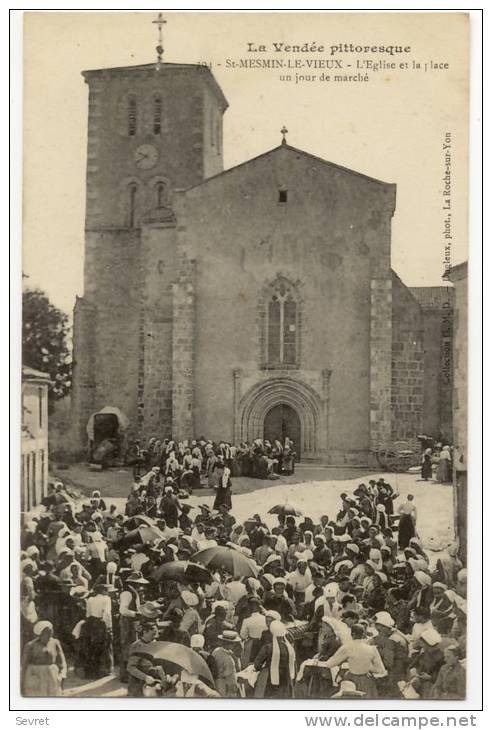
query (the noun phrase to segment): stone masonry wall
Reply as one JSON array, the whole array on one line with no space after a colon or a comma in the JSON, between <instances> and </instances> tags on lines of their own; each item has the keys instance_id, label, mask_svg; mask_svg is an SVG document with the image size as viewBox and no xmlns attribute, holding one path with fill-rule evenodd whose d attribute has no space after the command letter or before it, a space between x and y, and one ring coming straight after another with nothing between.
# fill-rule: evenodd
<instances>
[{"instance_id":1,"label":"stone masonry wall","mask_svg":"<svg viewBox=\"0 0 492 730\"><path fill-rule=\"evenodd\" d=\"M75 361L72 404L78 450L83 451L87 448L86 427L88 416L107 405L120 408L130 420L129 436L135 435L137 423L137 388L139 345L140 282L139 275L140 231L103 230L86 232L85 277L85 296L77 301L74 313L74 357Z\"/></svg>"},{"instance_id":2,"label":"stone masonry wall","mask_svg":"<svg viewBox=\"0 0 492 730\"><path fill-rule=\"evenodd\" d=\"M467 334L468 322L468 282L466 273L460 279L455 281L455 308L453 361L454 371L453 412L453 444L463 458L463 462L466 468L467 456L467 444L468 412L467 400L468 356Z\"/></svg>"},{"instance_id":3,"label":"stone masonry wall","mask_svg":"<svg viewBox=\"0 0 492 730\"><path fill-rule=\"evenodd\" d=\"M295 380L308 382L322 396L322 371L331 371L328 408L321 415L330 443L317 442L324 452L317 455L338 464L344 454L356 454L358 462L366 463L370 442L369 394L370 390L370 279L386 280L390 275L391 214L394 203L394 187L352 174L284 145L183 193L183 216L177 219L186 223L186 237L182 237L190 258L197 260L196 307L195 433L209 438L231 440L234 436L235 391L233 374L239 369L244 373L241 397L257 384L285 376L285 371L265 367L265 287L280 275L298 285L302 315L298 323L298 367L286 371ZM388 320L387 357L391 358L391 300L379 315ZM387 411L390 407L390 369L385 374L387 389ZM280 201L279 186L287 192L287 202ZM373 274L373 260L381 267Z\"/></svg>"},{"instance_id":4,"label":"stone masonry wall","mask_svg":"<svg viewBox=\"0 0 492 730\"><path fill-rule=\"evenodd\" d=\"M392 333L391 386L391 440L413 440L422 430L424 383L423 322L423 315L419 305L399 279L394 275L393 282L393 329Z\"/></svg>"},{"instance_id":5,"label":"stone masonry wall","mask_svg":"<svg viewBox=\"0 0 492 730\"><path fill-rule=\"evenodd\" d=\"M453 320L454 316L453 305L453 291L449 289L449 294L448 307L442 309L442 314L440 331L441 337L441 354L440 409L441 435L444 442L449 443L453 438L453 363L454 351Z\"/></svg>"},{"instance_id":6,"label":"stone masonry wall","mask_svg":"<svg viewBox=\"0 0 492 730\"><path fill-rule=\"evenodd\" d=\"M173 286L173 329L172 372L173 388L172 411L172 433L174 440L190 439L194 437L194 405L195 379L194 375L195 359L195 262L183 256L180 260L178 280Z\"/></svg>"},{"instance_id":7,"label":"stone masonry wall","mask_svg":"<svg viewBox=\"0 0 492 730\"><path fill-rule=\"evenodd\" d=\"M87 303L85 299L77 297L74 309L73 330L73 371L72 378L73 382L71 399L72 425L71 441L75 451L82 452L87 441L86 426L89 417L94 412L95 392L95 334L97 326L97 311L95 307Z\"/></svg>"},{"instance_id":8,"label":"stone masonry wall","mask_svg":"<svg viewBox=\"0 0 492 730\"><path fill-rule=\"evenodd\" d=\"M172 424L172 378L173 300L172 287L177 275L176 230L174 215L170 211L165 220L145 221L142 229L140 265L141 285L141 301L138 388L138 420L140 437L144 439L154 436L160 439L170 436Z\"/></svg>"},{"instance_id":9,"label":"stone masonry wall","mask_svg":"<svg viewBox=\"0 0 492 730\"><path fill-rule=\"evenodd\" d=\"M370 354L371 371L370 384L370 432L371 448L387 443L391 438L391 358L392 336L392 282L390 278L371 279Z\"/></svg>"},{"instance_id":10,"label":"stone masonry wall","mask_svg":"<svg viewBox=\"0 0 492 730\"><path fill-rule=\"evenodd\" d=\"M450 442L452 430L451 408L452 400L452 377L450 357L452 318L453 313L452 305L448 308L430 309L424 309L423 313L424 373L425 371L424 390L423 432L440 441Z\"/></svg>"}]
</instances>

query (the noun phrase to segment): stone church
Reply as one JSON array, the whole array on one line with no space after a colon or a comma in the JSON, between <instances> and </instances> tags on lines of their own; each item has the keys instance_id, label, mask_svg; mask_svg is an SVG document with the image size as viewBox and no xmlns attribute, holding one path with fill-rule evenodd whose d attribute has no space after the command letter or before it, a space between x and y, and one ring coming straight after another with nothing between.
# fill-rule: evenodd
<instances>
[{"instance_id":1,"label":"stone church","mask_svg":"<svg viewBox=\"0 0 492 730\"><path fill-rule=\"evenodd\" d=\"M443 438L450 431L452 382L442 374L452 328L442 325L452 314L451 292L445 287L408 289L391 269L391 224L396 202L396 186L329 162L288 144L284 133L276 147L231 169L223 170L222 118L229 104L209 68L195 65L164 63L83 72L89 91L85 243L84 297L77 298L74 311L74 363L72 413L78 448L85 449L87 419L105 406L117 407L128 417L130 436L184 439L203 436L233 442L290 435L302 460L316 459L333 464L367 464L375 446L424 433Z\"/></svg>"}]
</instances>

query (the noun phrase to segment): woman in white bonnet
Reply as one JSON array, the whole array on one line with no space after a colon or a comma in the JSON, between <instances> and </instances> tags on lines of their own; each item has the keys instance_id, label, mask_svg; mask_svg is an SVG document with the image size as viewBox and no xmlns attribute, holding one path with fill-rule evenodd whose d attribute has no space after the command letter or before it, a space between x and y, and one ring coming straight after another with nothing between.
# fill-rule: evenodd
<instances>
[{"instance_id":1,"label":"woman in white bonnet","mask_svg":"<svg viewBox=\"0 0 492 730\"><path fill-rule=\"evenodd\" d=\"M259 652L254 663L255 668L258 672L263 668L267 668L268 672L264 674L266 680L265 684L258 681L255 690L255 698L293 698L293 684L295 677L295 651L287 637L287 627L279 620L271 622L270 631L272 638L272 642L266 643Z\"/></svg>"},{"instance_id":2,"label":"woman in white bonnet","mask_svg":"<svg viewBox=\"0 0 492 730\"><path fill-rule=\"evenodd\" d=\"M436 477L436 481L443 483L447 483L451 481L451 471L452 459L449 445L444 445L441 450L439 454L439 459L437 472Z\"/></svg>"},{"instance_id":3,"label":"woman in white bonnet","mask_svg":"<svg viewBox=\"0 0 492 730\"><path fill-rule=\"evenodd\" d=\"M35 638L26 644L22 658L21 675L21 686L23 696L32 697L53 697L62 695L62 682L67 673L67 666L63 650L59 641L53 637L53 625L48 621L38 621L34 627Z\"/></svg>"}]
</instances>

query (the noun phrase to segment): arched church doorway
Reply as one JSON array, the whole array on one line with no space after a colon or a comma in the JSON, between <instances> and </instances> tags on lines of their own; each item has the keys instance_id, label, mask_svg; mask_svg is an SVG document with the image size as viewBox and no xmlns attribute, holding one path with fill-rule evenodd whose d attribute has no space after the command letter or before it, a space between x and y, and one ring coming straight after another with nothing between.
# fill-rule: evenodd
<instances>
[{"instance_id":1,"label":"arched church doorway","mask_svg":"<svg viewBox=\"0 0 492 730\"><path fill-rule=\"evenodd\" d=\"M323 412L324 405L320 396L313 387L296 378L285 376L270 377L255 384L244 393L235 406L234 434L236 443L243 441L251 442L257 439L278 439L278 431L284 429L295 444L295 451L305 459L319 458L320 451L325 450L327 433L324 425Z\"/></svg>"},{"instance_id":2,"label":"arched church doorway","mask_svg":"<svg viewBox=\"0 0 492 730\"><path fill-rule=\"evenodd\" d=\"M299 459L301 448L301 425L299 416L295 410L290 406L286 404L278 404L267 412L264 421L264 439L272 442L277 439L283 443L287 435L294 443L294 448Z\"/></svg>"}]
</instances>

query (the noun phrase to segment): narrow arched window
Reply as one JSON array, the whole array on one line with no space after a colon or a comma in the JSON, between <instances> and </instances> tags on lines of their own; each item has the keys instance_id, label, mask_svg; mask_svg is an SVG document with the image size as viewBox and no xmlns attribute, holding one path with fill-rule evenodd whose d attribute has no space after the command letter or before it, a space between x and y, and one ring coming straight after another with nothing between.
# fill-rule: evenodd
<instances>
[{"instance_id":1,"label":"narrow arched window","mask_svg":"<svg viewBox=\"0 0 492 730\"><path fill-rule=\"evenodd\" d=\"M268 302L267 321L267 362L269 366L291 366L297 364L298 356L298 307L295 290L286 280L280 279L274 285Z\"/></svg>"},{"instance_id":2,"label":"narrow arched window","mask_svg":"<svg viewBox=\"0 0 492 730\"><path fill-rule=\"evenodd\" d=\"M135 227L136 215L137 189L136 183L131 183L128 187L127 191L128 199L128 224L130 228Z\"/></svg>"},{"instance_id":3,"label":"narrow arched window","mask_svg":"<svg viewBox=\"0 0 492 730\"><path fill-rule=\"evenodd\" d=\"M162 98L159 96L155 96L153 103L153 132L156 136L161 134L162 114Z\"/></svg>"},{"instance_id":4,"label":"narrow arched window","mask_svg":"<svg viewBox=\"0 0 492 730\"><path fill-rule=\"evenodd\" d=\"M137 131L137 101L134 96L130 96L128 99L127 113L128 133L129 136L135 136Z\"/></svg>"},{"instance_id":5,"label":"narrow arched window","mask_svg":"<svg viewBox=\"0 0 492 730\"><path fill-rule=\"evenodd\" d=\"M159 182L156 186L156 203L157 207L165 207L167 204L167 185L163 182Z\"/></svg>"}]
</instances>

